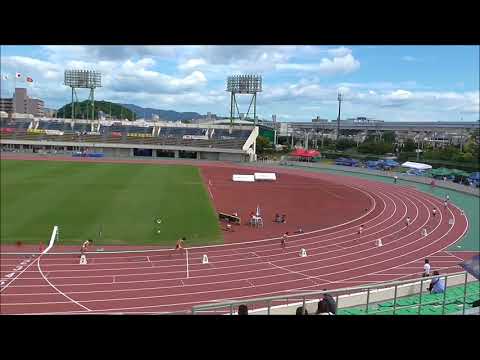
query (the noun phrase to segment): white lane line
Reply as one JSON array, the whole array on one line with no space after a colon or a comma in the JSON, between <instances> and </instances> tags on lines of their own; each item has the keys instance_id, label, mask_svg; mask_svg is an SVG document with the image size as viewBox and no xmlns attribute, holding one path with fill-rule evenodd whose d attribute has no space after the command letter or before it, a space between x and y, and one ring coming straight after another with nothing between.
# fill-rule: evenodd
<instances>
[{"instance_id":1,"label":"white lane line","mask_svg":"<svg viewBox=\"0 0 480 360\"><path fill-rule=\"evenodd\" d=\"M7 283L4 287L0 288L0 293L1 293L7 289L11 284L31 266L36 262L34 261L39 261L39 260L43 254L40 254L37 258L28 265L16 276Z\"/></svg>"},{"instance_id":2,"label":"white lane line","mask_svg":"<svg viewBox=\"0 0 480 360\"><path fill-rule=\"evenodd\" d=\"M74 303L88 311L92 311L89 308L81 304L75 300L70 297L60 290L47 279L42 270L40 266L40 258L38 258L37 264L38 270L45 281L54 289L60 294L62 295L69 300Z\"/></svg>"},{"instance_id":3,"label":"white lane line","mask_svg":"<svg viewBox=\"0 0 480 360\"><path fill-rule=\"evenodd\" d=\"M454 257L462 262L466 261L465 260L455 255L448 251L443 251L446 253L452 256L453 257Z\"/></svg>"},{"instance_id":4,"label":"white lane line","mask_svg":"<svg viewBox=\"0 0 480 360\"><path fill-rule=\"evenodd\" d=\"M189 276L189 266L188 253L188 249L184 249L186 250L186 277L188 280Z\"/></svg>"},{"instance_id":5,"label":"white lane line","mask_svg":"<svg viewBox=\"0 0 480 360\"><path fill-rule=\"evenodd\" d=\"M322 279L318 277L314 277L309 275L303 274L302 272L298 272L281 266L276 265L271 262L268 262L268 264L288 272L292 273L299 274L309 279L313 282L318 285L321 285L315 280L318 280L330 283L330 281Z\"/></svg>"}]
</instances>

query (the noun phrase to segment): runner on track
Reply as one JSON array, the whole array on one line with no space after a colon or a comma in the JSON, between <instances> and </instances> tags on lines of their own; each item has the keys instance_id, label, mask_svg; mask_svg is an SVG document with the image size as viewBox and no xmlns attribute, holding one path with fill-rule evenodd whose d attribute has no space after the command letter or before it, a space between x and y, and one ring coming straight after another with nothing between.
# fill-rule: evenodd
<instances>
[{"instance_id":1,"label":"runner on track","mask_svg":"<svg viewBox=\"0 0 480 360\"><path fill-rule=\"evenodd\" d=\"M446 199L444 202L444 207L446 211L448 207L448 202Z\"/></svg>"},{"instance_id":2,"label":"runner on track","mask_svg":"<svg viewBox=\"0 0 480 360\"><path fill-rule=\"evenodd\" d=\"M407 226L407 229L410 224L410 217L407 217L406 220L406 228Z\"/></svg>"},{"instance_id":3,"label":"runner on track","mask_svg":"<svg viewBox=\"0 0 480 360\"><path fill-rule=\"evenodd\" d=\"M436 216L436 208L433 208L432 213L434 219Z\"/></svg>"},{"instance_id":4,"label":"runner on track","mask_svg":"<svg viewBox=\"0 0 480 360\"><path fill-rule=\"evenodd\" d=\"M180 238L182 239L177 240L177 241L176 245L175 250L179 250L183 249L183 246L186 239L185 237Z\"/></svg>"},{"instance_id":5,"label":"runner on track","mask_svg":"<svg viewBox=\"0 0 480 360\"><path fill-rule=\"evenodd\" d=\"M289 232L285 232L283 236L282 235L281 243L282 249L285 249L286 245L286 239L288 238L289 234Z\"/></svg>"},{"instance_id":6,"label":"runner on track","mask_svg":"<svg viewBox=\"0 0 480 360\"><path fill-rule=\"evenodd\" d=\"M81 256L82 254L83 256L86 251L88 247L91 243L92 243L94 242L90 239L87 240L82 244L80 252L81 252Z\"/></svg>"},{"instance_id":7,"label":"runner on track","mask_svg":"<svg viewBox=\"0 0 480 360\"><path fill-rule=\"evenodd\" d=\"M361 235L363 231L364 226L362 224L359 228L358 235Z\"/></svg>"}]
</instances>

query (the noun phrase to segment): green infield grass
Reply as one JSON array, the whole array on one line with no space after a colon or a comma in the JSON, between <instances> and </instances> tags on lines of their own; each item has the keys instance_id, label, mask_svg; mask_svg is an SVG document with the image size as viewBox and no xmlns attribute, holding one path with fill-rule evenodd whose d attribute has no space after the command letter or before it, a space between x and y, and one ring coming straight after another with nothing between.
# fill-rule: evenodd
<instances>
[{"instance_id":1,"label":"green infield grass","mask_svg":"<svg viewBox=\"0 0 480 360\"><path fill-rule=\"evenodd\" d=\"M48 243L54 224L60 227L59 244L78 244L90 237L96 244L129 245L151 245L172 246L178 238L183 236L187 238L186 245L213 244L224 243L215 212L197 167L174 165L165 166L138 164L122 164L5 160L1 162L1 243L7 244L19 241L26 244Z\"/></svg>"}]
</instances>

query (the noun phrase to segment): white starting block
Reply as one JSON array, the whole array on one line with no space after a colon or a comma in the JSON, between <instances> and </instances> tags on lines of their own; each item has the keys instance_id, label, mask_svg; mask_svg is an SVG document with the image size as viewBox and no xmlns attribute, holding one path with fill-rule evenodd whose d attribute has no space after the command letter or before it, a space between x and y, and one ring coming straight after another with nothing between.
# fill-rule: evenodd
<instances>
[{"instance_id":1,"label":"white starting block","mask_svg":"<svg viewBox=\"0 0 480 360\"><path fill-rule=\"evenodd\" d=\"M80 265L85 265L87 264L87 260L86 255L81 255L80 260Z\"/></svg>"},{"instance_id":2,"label":"white starting block","mask_svg":"<svg viewBox=\"0 0 480 360\"><path fill-rule=\"evenodd\" d=\"M427 230L424 228L423 230L422 228L421 235L424 237L426 237L428 234Z\"/></svg>"},{"instance_id":3,"label":"white starting block","mask_svg":"<svg viewBox=\"0 0 480 360\"><path fill-rule=\"evenodd\" d=\"M202 264L208 264L208 257L205 253L202 258Z\"/></svg>"},{"instance_id":4,"label":"white starting block","mask_svg":"<svg viewBox=\"0 0 480 360\"><path fill-rule=\"evenodd\" d=\"M448 225L453 225L454 223L454 219L452 218L450 218L448 222L450 224Z\"/></svg>"},{"instance_id":5,"label":"white starting block","mask_svg":"<svg viewBox=\"0 0 480 360\"><path fill-rule=\"evenodd\" d=\"M377 247L382 247L383 245L382 241L381 239L377 239L376 242L375 241Z\"/></svg>"},{"instance_id":6,"label":"white starting block","mask_svg":"<svg viewBox=\"0 0 480 360\"><path fill-rule=\"evenodd\" d=\"M276 174L274 173L254 173L254 176L255 180L273 181L277 180L276 179Z\"/></svg>"},{"instance_id":7,"label":"white starting block","mask_svg":"<svg viewBox=\"0 0 480 360\"><path fill-rule=\"evenodd\" d=\"M232 176L232 180L235 182L255 182L255 179L254 175L243 175L235 174Z\"/></svg>"},{"instance_id":8,"label":"white starting block","mask_svg":"<svg viewBox=\"0 0 480 360\"><path fill-rule=\"evenodd\" d=\"M307 257L307 254L306 249L302 248L301 247L300 253L300 257Z\"/></svg>"}]
</instances>

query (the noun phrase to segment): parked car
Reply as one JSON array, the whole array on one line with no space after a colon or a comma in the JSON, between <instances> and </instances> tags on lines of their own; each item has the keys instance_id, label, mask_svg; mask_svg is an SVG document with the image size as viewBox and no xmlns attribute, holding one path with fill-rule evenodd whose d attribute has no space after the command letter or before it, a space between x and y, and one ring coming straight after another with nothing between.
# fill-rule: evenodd
<instances>
[{"instance_id":1,"label":"parked car","mask_svg":"<svg viewBox=\"0 0 480 360\"><path fill-rule=\"evenodd\" d=\"M336 165L350 166L355 167L359 166L359 162L358 161L354 159L344 158L337 158L335 162Z\"/></svg>"},{"instance_id":2,"label":"parked car","mask_svg":"<svg viewBox=\"0 0 480 360\"><path fill-rule=\"evenodd\" d=\"M378 161L366 161L365 164L368 169L373 169L377 170L381 169L381 163Z\"/></svg>"},{"instance_id":3,"label":"parked car","mask_svg":"<svg viewBox=\"0 0 480 360\"><path fill-rule=\"evenodd\" d=\"M425 171L420 170L416 169L409 169L406 173L407 175L418 176L425 176Z\"/></svg>"},{"instance_id":4,"label":"parked car","mask_svg":"<svg viewBox=\"0 0 480 360\"><path fill-rule=\"evenodd\" d=\"M399 163L393 160L387 159L389 160L383 160L381 163L382 168L385 170L390 170L400 165L399 164Z\"/></svg>"}]
</instances>

